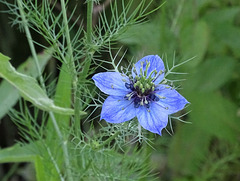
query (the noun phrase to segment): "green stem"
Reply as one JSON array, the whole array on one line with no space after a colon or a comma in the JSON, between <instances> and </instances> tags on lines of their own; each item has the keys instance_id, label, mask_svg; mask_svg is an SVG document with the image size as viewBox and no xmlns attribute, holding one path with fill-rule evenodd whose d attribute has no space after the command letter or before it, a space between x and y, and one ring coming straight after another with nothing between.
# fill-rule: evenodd
<instances>
[{"instance_id":1,"label":"green stem","mask_svg":"<svg viewBox=\"0 0 240 181\"><path fill-rule=\"evenodd\" d=\"M176 13L171 26L170 28L170 32L171 31L175 33L177 22L178 24L178 20L181 14L183 7L185 3L184 1L186 0L183 0L179 2Z\"/></svg>"},{"instance_id":2,"label":"green stem","mask_svg":"<svg viewBox=\"0 0 240 181\"><path fill-rule=\"evenodd\" d=\"M92 20L93 4L93 0L89 0L87 6L87 42L90 43L91 43L92 39Z\"/></svg>"},{"instance_id":3,"label":"green stem","mask_svg":"<svg viewBox=\"0 0 240 181\"><path fill-rule=\"evenodd\" d=\"M91 49L92 39L92 22L93 6L93 0L89 0L91 1L88 1L87 8L87 36L86 34L87 38L87 42L89 50L86 55L84 68L81 74L81 77L85 79L89 70L91 63L91 61L93 53Z\"/></svg>"},{"instance_id":4,"label":"green stem","mask_svg":"<svg viewBox=\"0 0 240 181\"><path fill-rule=\"evenodd\" d=\"M148 166L151 167L151 158L152 152L153 150L151 146L149 146L145 141L143 145L145 153L145 158L148 158L144 161L147 162ZM145 136L150 140L154 138L154 134L152 133L149 133Z\"/></svg>"},{"instance_id":5,"label":"green stem","mask_svg":"<svg viewBox=\"0 0 240 181\"><path fill-rule=\"evenodd\" d=\"M62 142L62 144L61 144L63 152L66 171L67 173L67 177L69 181L73 181L72 175L71 172L69 157L67 146L67 140L64 140L64 137L63 137L58 125L54 115L52 112L49 112L52 122L59 138Z\"/></svg>"},{"instance_id":6,"label":"green stem","mask_svg":"<svg viewBox=\"0 0 240 181\"><path fill-rule=\"evenodd\" d=\"M75 100L74 109L75 121L74 123L75 133L77 136L81 136L82 134L80 120L80 116L79 112L80 108L80 92L77 82L76 85L76 92L75 97L76 95L74 102Z\"/></svg>"},{"instance_id":7,"label":"green stem","mask_svg":"<svg viewBox=\"0 0 240 181\"><path fill-rule=\"evenodd\" d=\"M66 5L64 0L61 0L61 5L63 16L64 30L66 38L68 50L67 55L67 62L65 63L69 63L71 66L72 70L74 74L74 76L77 74L74 62L73 54L73 50L71 42L70 33L68 25L68 23L66 11Z\"/></svg>"},{"instance_id":8,"label":"green stem","mask_svg":"<svg viewBox=\"0 0 240 181\"><path fill-rule=\"evenodd\" d=\"M21 0L17 0L17 1L19 8L19 9L23 23L24 28L26 33L27 38L33 57L35 63L37 68L38 74L39 72L40 83L43 89L46 91L46 89L43 77L42 78L41 70L39 64L39 62L35 48L33 43L31 34L27 24L27 21L24 12ZM61 145L63 150L64 158L65 165L67 169L67 177L69 181L73 181L72 176L70 168L70 164L68 151L67 146L67 141L63 141L63 137L56 120L54 115L50 110L49 113L50 116L56 132L58 136L61 141Z\"/></svg>"},{"instance_id":9,"label":"green stem","mask_svg":"<svg viewBox=\"0 0 240 181\"><path fill-rule=\"evenodd\" d=\"M2 181L6 181L11 180L11 178L18 169L19 165L19 163L14 163L10 169L5 175L2 179Z\"/></svg>"},{"instance_id":10,"label":"green stem","mask_svg":"<svg viewBox=\"0 0 240 181\"><path fill-rule=\"evenodd\" d=\"M22 1L21 0L17 0L18 6L19 6L20 14L22 19L22 23L24 27L27 38L31 52L37 69L40 81L40 83L43 89L45 89L45 85L44 80L42 76L42 75L39 63L36 51L33 43L31 34L27 24L27 22L24 12L22 5Z\"/></svg>"},{"instance_id":11,"label":"green stem","mask_svg":"<svg viewBox=\"0 0 240 181\"><path fill-rule=\"evenodd\" d=\"M106 140L100 145L96 148L99 149L108 144L120 134L120 132L117 132L114 134Z\"/></svg>"},{"instance_id":12,"label":"green stem","mask_svg":"<svg viewBox=\"0 0 240 181\"><path fill-rule=\"evenodd\" d=\"M78 82L78 78L76 68L74 62L72 45L71 44L70 32L69 30L67 17L66 10L66 5L64 0L61 0L61 6L63 14L63 17L64 27L67 43L68 48L69 62L71 66L71 70L73 71L73 85L72 85L74 92L74 103L75 117L74 122L75 134L79 136L79 133L81 136L80 120L80 112L79 114L80 106L79 97Z\"/></svg>"},{"instance_id":13,"label":"green stem","mask_svg":"<svg viewBox=\"0 0 240 181\"><path fill-rule=\"evenodd\" d=\"M86 62L82 71L82 72L79 77L78 82L76 82L77 90L76 88L75 106L74 105L75 111L75 132L77 135L82 134L81 130L80 121L80 116L79 112L80 106L80 95L81 93L77 85L79 85L81 81L85 79L90 67L91 61L91 53L87 52L85 62L86 60ZM94 1L90 0L87 5L87 43L89 46L92 42L92 18L93 6L93 2Z\"/></svg>"},{"instance_id":14,"label":"green stem","mask_svg":"<svg viewBox=\"0 0 240 181\"><path fill-rule=\"evenodd\" d=\"M91 1L88 1L87 8L87 43L89 47L91 48L92 40L92 21L93 5L93 0L89 0ZM91 64L92 54L93 54L90 48L89 50L86 55L84 68L82 72L81 77L85 79L89 70Z\"/></svg>"}]
</instances>

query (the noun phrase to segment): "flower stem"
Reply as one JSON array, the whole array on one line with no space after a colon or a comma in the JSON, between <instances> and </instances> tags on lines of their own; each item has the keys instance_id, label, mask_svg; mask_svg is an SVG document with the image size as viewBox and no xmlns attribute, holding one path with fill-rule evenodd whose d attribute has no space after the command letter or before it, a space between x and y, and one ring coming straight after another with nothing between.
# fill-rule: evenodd
<instances>
[{"instance_id":1,"label":"flower stem","mask_svg":"<svg viewBox=\"0 0 240 181\"><path fill-rule=\"evenodd\" d=\"M18 5L23 24L27 38L30 48L34 61L36 65L39 76L41 86L46 92L46 89L43 77L42 78L41 70L39 64L39 62L35 48L33 43L31 34L27 24L27 21L24 12L21 0L17 0ZM54 127L59 139L60 139L62 148L63 150L64 159L65 165L67 169L67 177L69 181L73 181L72 176L70 168L69 153L68 155L67 143L65 140L63 143L63 137L61 132L54 115L53 112L49 111L49 114L53 123Z\"/></svg>"},{"instance_id":2,"label":"flower stem","mask_svg":"<svg viewBox=\"0 0 240 181\"><path fill-rule=\"evenodd\" d=\"M92 21L93 5L93 0L89 0L87 6L87 42L90 43L91 43L92 39Z\"/></svg>"},{"instance_id":3,"label":"flower stem","mask_svg":"<svg viewBox=\"0 0 240 181\"><path fill-rule=\"evenodd\" d=\"M67 140L64 141L64 139L58 125L54 115L52 112L49 112L52 122L59 138L61 141L62 151L63 149L63 154L65 165L66 170L67 174L67 178L69 178L66 180L73 181L72 175L71 172L69 157L67 146Z\"/></svg>"},{"instance_id":4,"label":"flower stem","mask_svg":"<svg viewBox=\"0 0 240 181\"><path fill-rule=\"evenodd\" d=\"M120 132L117 132L115 133L101 144L101 145L98 146L98 150L99 149L108 144L120 134Z\"/></svg>"},{"instance_id":5,"label":"flower stem","mask_svg":"<svg viewBox=\"0 0 240 181\"><path fill-rule=\"evenodd\" d=\"M20 13L22 20L22 24L23 24L26 35L30 49L35 63L35 67L36 66L39 77L40 83L42 88L45 89L45 85L44 80L42 76L42 75L39 63L36 51L33 43L31 34L27 24L27 22L24 12L22 4L22 0L17 0L17 1L19 8Z\"/></svg>"},{"instance_id":6,"label":"flower stem","mask_svg":"<svg viewBox=\"0 0 240 181\"><path fill-rule=\"evenodd\" d=\"M64 0L61 0L61 5L63 16L64 30L66 38L68 51L67 54L67 62L65 63L69 63L71 67L75 77L77 80L77 75L76 68L74 62L73 54L73 50L71 42L70 33L68 25L67 15L66 13L66 9L65 7L66 5Z\"/></svg>"},{"instance_id":7,"label":"flower stem","mask_svg":"<svg viewBox=\"0 0 240 181\"><path fill-rule=\"evenodd\" d=\"M79 111L80 107L80 100L79 98L81 93L78 86L81 82L79 81L85 80L91 64L92 55L91 51L86 53L85 64L83 69L79 77L78 82L76 82L77 89L76 92L75 107L75 134L82 136L80 121L80 117ZM89 0L87 6L87 43L89 45L91 45L92 41L92 19L93 5L93 1L91 0ZM79 121L77 121L78 119Z\"/></svg>"},{"instance_id":8,"label":"flower stem","mask_svg":"<svg viewBox=\"0 0 240 181\"><path fill-rule=\"evenodd\" d=\"M80 112L79 114L80 106L79 96L78 91L79 93L78 86L78 77L76 69L74 62L72 44L71 46L71 41L69 29L67 17L66 10L65 5L66 7L65 1L63 0L61 0L61 6L63 14L64 29L66 37L68 49L68 61L71 66L71 70L73 70L73 85L72 85L74 93L74 108L75 112L74 115L75 117L74 122L75 134L79 136L79 133L81 136L80 121Z\"/></svg>"},{"instance_id":9,"label":"flower stem","mask_svg":"<svg viewBox=\"0 0 240 181\"><path fill-rule=\"evenodd\" d=\"M93 6L93 0L89 0L87 6L87 36L86 34L87 38L87 43L90 49L89 50L86 55L84 68L81 74L82 79L83 78L86 78L88 72L91 64L92 54L93 56L94 51L91 50L92 38L92 22Z\"/></svg>"},{"instance_id":10,"label":"flower stem","mask_svg":"<svg viewBox=\"0 0 240 181\"><path fill-rule=\"evenodd\" d=\"M80 112L79 114L80 110L80 92L78 84L78 82L75 82L76 86L75 89L76 87L74 98L74 112L75 110L74 114L75 118L74 116L75 120L74 118L75 122L74 123L75 134L80 137L81 136L82 136L81 126L80 121Z\"/></svg>"}]
</instances>

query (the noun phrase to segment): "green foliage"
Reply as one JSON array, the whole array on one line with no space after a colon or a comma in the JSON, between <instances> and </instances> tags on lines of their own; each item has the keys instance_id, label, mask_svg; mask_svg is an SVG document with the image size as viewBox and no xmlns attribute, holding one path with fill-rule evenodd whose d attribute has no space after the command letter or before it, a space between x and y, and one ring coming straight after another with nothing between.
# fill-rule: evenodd
<instances>
[{"instance_id":1,"label":"green foliage","mask_svg":"<svg viewBox=\"0 0 240 181\"><path fill-rule=\"evenodd\" d=\"M17 90L6 81L5 80L1 82L0 89L1 94L0 95L0 101L1 99L0 107L2 108L0 114L0 119L9 111L11 107L13 107L16 103L20 96ZM40 75L38 75L36 70L36 66L34 65L32 57L30 57L22 64L18 67L17 71L21 73L23 73L27 75L30 75L35 78ZM51 57L50 51L49 53L44 52L38 55L40 62L40 66L41 70L44 68Z\"/></svg>"},{"instance_id":2,"label":"green foliage","mask_svg":"<svg viewBox=\"0 0 240 181\"><path fill-rule=\"evenodd\" d=\"M239 133L239 118L237 118L235 113L237 109L235 105L229 101L214 93L208 93L207 95L204 93L197 93L196 91L193 93L189 93L188 95L194 103L191 107L192 111L189 119L193 121L193 125L183 125L174 138L172 144L170 148L170 155L169 155L171 167L177 172L179 172L178 168L181 168L181 173L188 175L200 175L202 166L206 160L207 156L213 153L209 149L211 146L211 138L217 138L229 143L230 144L236 145Z\"/></svg>"},{"instance_id":3,"label":"green foliage","mask_svg":"<svg viewBox=\"0 0 240 181\"><path fill-rule=\"evenodd\" d=\"M203 92L216 90L218 89L226 83L231 77L235 67L237 63L237 61L231 57L218 57L216 58L208 59L203 63L200 65L196 73L192 76L190 78L189 82L185 84L186 88L189 91L203 91ZM203 76L198 76L201 75Z\"/></svg>"},{"instance_id":4,"label":"green foliage","mask_svg":"<svg viewBox=\"0 0 240 181\"><path fill-rule=\"evenodd\" d=\"M183 0L176 2L168 2L161 8L159 13L153 17L153 21L132 27L125 33L122 42L126 45L130 46L131 53L135 55L138 53L140 58L143 54L164 54L168 63L170 57L174 57L178 63L191 57L196 56L195 58L184 66L177 68L178 71L183 71L189 73L188 76L179 74L174 77L187 78L188 80L178 86L185 88L181 91L188 100L192 103L189 107L190 113L183 117L193 123L183 125L179 123L170 142L165 143L163 149L159 155L164 155L164 158L169 160L167 165L170 169L165 168L162 172L170 171L171 173L162 174L163 180L183 180L237 180L238 174L232 170L239 170L239 164L235 160L240 158L237 155L239 148L238 139L240 134L239 123L239 83L240 79L239 68L239 38L239 17L240 13L239 9L240 5L238 1L189 1ZM158 142L163 142L168 139L161 138ZM176 56L171 56L174 49Z\"/></svg>"},{"instance_id":5,"label":"green foliage","mask_svg":"<svg viewBox=\"0 0 240 181\"><path fill-rule=\"evenodd\" d=\"M67 70L66 64L63 64L60 71L60 75L59 76L57 85L56 90L54 102L57 105L63 107L71 107L71 83L72 77L66 72L66 68ZM64 116L60 114L56 115L55 116L57 121L59 122L63 122L66 124L70 123L69 122L70 117L68 116Z\"/></svg>"},{"instance_id":6,"label":"green foliage","mask_svg":"<svg viewBox=\"0 0 240 181\"><path fill-rule=\"evenodd\" d=\"M20 66L30 67L27 71L15 70L9 62L9 58L0 54L0 74L4 79L0 88L0 116L8 113L12 121L17 125L22 141L12 147L0 150L0 162L33 162L35 167L37 180L152 180L160 178L160 180L192 181L209 180L238 180L240 171L239 156L240 148L239 143L240 127L239 123L240 79L239 67L240 27L240 4L238 0L204 0L189 1L185 0L161 2L157 0L116 0L107 5L108 0L79 2L79 7L72 1L33 1L17 0L12 4L8 1L0 0L0 2L9 7L7 11L12 21L12 25L16 25L27 33L28 28L31 36L26 36L32 49L32 54L36 53L35 47L45 49L44 54L28 60ZM91 80L92 74L102 70L111 71L128 71L131 63L147 54L159 54L165 62L167 75L166 82L175 86L191 103L187 111L183 110L180 114L170 116L168 128L162 137L155 137L141 130L136 120L119 124L110 124L103 122L98 123L101 106L105 97L96 89ZM54 86L44 86L49 80L41 81L43 68L50 57L55 58L60 69L56 82L52 80L48 83ZM18 110L7 111L16 103L19 96L13 87L6 88L6 81L10 82L21 94ZM39 63L39 67L32 65L33 61ZM193 124L182 124L189 121ZM172 137L165 133L173 133ZM7 102L8 107L2 106ZM187 79L184 83L180 81Z\"/></svg>"},{"instance_id":7,"label":"green foliage","mask_svg":"<svg viewBox=\"0 0 240 181\"><path fill-rule=\"evenodd\" d=\"M180 46L182 54L186 57L196 56L195 60L189 63L187 66L190 69L197 66L202 62L207 50L209 38L209 32L208 25L205 21L201 21L201 20L195 23L184 26L181 32L180 37Z\"/></svg>"},{"instance_id":8,"label":"green foliage","mask_svg":"<svg viewBox=\"0 0 240 181\"><path fill-rule=\"evenodd\" d=\"M108 12L104 10L97 16L98 23L92 28L93 8L93 1L87 1L86 32L82 23L79 24L80 15L75 16L78 8L76 5L72 10L69 2L45 1L40 2L16 0L13 4L4 0L0 2L9 8L8 13L13 17L12 24L17 25L25 32L36 68L35 72L38 77L39 84L35 78L15 70L9 62L9 58L1 54L1 62L0 75L17 89L23 98L19 103L19 110L12 110L9 114L10 118L17 126L21 137L25 143L21 146L11 146L12 151L7 154L7 150L1 150L2 162L21 161L29 161L34 162L38 180L70 180L126 180L153 179L154 177L151 173L151 168L145 160L149 158L144 152L142 148L136 149L135 145L131 146L125 144L130 140L147 140L138 127L135 122L130 124L122 124L115 127L109 124L101 126L94 125L92 121L100 116L96 114L103 101L103 96L96 91L89 77L100 65L109 70L105 63L110 63L115 70L119 72L120 64L123 60L123 56L118 62L113 56L111 47L113 42L116 42L129 26L142 23L146 16L159 9L160 5L156 7L150 7L153 1L141 1L137 4L132 0L127 2L123 0L110 3ZM41 71L40 58L36 56L36 45L50 52L49 57L53 56L61 65L60 73L56 82L55 86L47 86ZM107 62L104 57L100 57L99 53L104 52L107 47L112 58L111 62ZM43 38L44 43L34 38L33 31ZM57 14L54 7L60 6L62 10ZM34 108L29 107L28 100ZM111 13L110 19L106 13ZM66 12L71 8L71 13ZM25 148L30 150L24 152ZM55 81L49 84L54 85Z\"/></svg>"},{"instance_id":9,"label":"green foliage","mask_svg":"<svg viewBox=\"0 0 240 181\"><path fill-rule=\"evenodd\" d=\"M46 177L44 173L43 159L39 157L40 156L36 154L32 151L33 149L33 145L23 145L21 146L17 144L13 146L12 147L0 150L0 163L13 162L33 162L35 167L36 172L36 176L37 180L42 181L46 180Z\"/></svg>"},{"instance_id":10,"label":"green foliage","mask_svg":"<svg viewBox=\"0 0 240 181\"><path fill-rule=\"evenodd\" d=\"M66 108L59 107L54 105L53 101L50 99L48 97L45 93L37 83L36 80L31 77L24 74L22 74L16 71L9 62L10 58L7 57L2 54L0 54L0 61L1 65L0 72L0 76L6 80L19 90L21 96L32 103L37 107L43 110L46 110L55 112L61 114L65 114L70 115L74 114L74 110ZM82 115L85 112L81 112Z\"/></svg>"}]
</instances>

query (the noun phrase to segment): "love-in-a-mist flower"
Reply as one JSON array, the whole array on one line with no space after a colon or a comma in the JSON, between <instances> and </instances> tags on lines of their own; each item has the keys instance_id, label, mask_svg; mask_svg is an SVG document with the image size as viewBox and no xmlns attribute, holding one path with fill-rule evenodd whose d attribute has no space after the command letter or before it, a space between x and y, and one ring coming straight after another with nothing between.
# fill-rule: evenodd
<instances>
[{"instance_id":1,"label":"love-in-a-mist flower","mask_svg":"<svg viewBox=\"0 0 240 181\"><path fill-rule=\"evenodd\" d=\"M110 123L121 123L132 119L136 117L143 128L157 134L161 135L161 130L167 126L168 120L168 115L175 113L183 109L188 102L188 101L173 88L168 85L162 83L164 76L164 72L165 70L163 60L157 55L150 55L144 57L135 64L132 69L131 75L127 75L117 72L107 72L94 74L93 79L97 87L104 93L109 95L102 106L101 119L103 119Z\"/></svg>"}]
</instances>

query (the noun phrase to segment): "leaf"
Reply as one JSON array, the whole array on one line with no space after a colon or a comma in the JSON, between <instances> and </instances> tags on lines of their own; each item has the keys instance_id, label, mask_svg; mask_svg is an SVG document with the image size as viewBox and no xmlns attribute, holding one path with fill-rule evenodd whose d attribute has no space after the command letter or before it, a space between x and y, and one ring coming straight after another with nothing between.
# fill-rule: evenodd
<instances>
[{"instance_id":1,"label":"leaf","mask_svg":"<svg viewBox=\"0 0 240 181\"><path fill-rule=\"evenodd\" d=\"M130 45L131 45L131 48L138 51L143 51L143 50L149 54L153 54L158 51L160 46L160 34L159 22L155 21L149 23L134 25L135 26L130 26L126 32L119 37L119 41L125 44ZM159 41L155 41L158 40L159 40Z\"/></svg>"},{"instance_id":2,"label":"leaf","mask_svg":"<svg viewBox=\"0 0 240 181\"><path fill-rule=\"evenodd\" d=\"M15 162L22 162L33 161L36 154L33 154L30 150L32 149L25 149L18 144L17 144L13 146L8 148L2 149L0 151L0 163Z\"/></svg>"},{"instance_id":3,"label":"leaf","mask_svg":"<svg viewBox=\"0 0 240 181\"><path fill-rule=\"evenodd\" d=\"M58 79L56 91L54 98L54 101L55 105L62 107L66 107L70 108L71 106L71 98L72 94L71 93L72 75L67 72L67 66L66 64L62 64L62 65ZM54 115L56 120L60 126L60 128L64 128L69 125L70 117L69 115L63 115L55 113ZM55 136L56 138L56 135L54 131L54 127L50 116L48 121L47 126L49 134L48 135L48 139L54 139Z\"/></svg>"},{"instance_id":4,"label":"leaf","mask_svg":"<svg viewBox=\"0 0 240 181\"><path fill-rule=\"evenodd\" d=\"M161 53L172 54L173 50L175 47L176 36L175 36L173 31L171 31L169 26L166 22L166 18L167 13L163 10L164 11L160 14L156 15L156 17L149 22L135 25L131 25L126 31L126 32L118 37L118 41L124 44L130 45L130 51L133 51L135 55L137 54L142 55L144 51L144 54L152 54ZM162 9L167 9L167 4L162 7Z\"/></svg>"},{"instance_id":5,"label":"leaf","mask_svg":"<svg viewBox=\"0 0 240 181\"><path fill-rule=\"evenodd\" d=\"M176 173L180 174L193 175L198 173L200 165L201 165L201 161L203 161L207 152L209 143L210 141L210 134L207 134L193 123L194 124L189 124L181 125L181 126L177 131L173 138L172 142L170 146L168 158L169 158L169 165Z\"/></svg>"},{"instance_id":6,"label":"leaf","mask_svg":"<svg viewBox=\"0 0 240 181\"><path fill-rule=\"evenodd\" d=\"M35 166L37 180L40 181L44 181L46 180L45 176L43 163L42 158L38 155L32 152L31 150L35 149L31 147L33 146L32 144L28 144L23 146L21 146L18 144L8 148L2 149L0 151L0 163L19 162L33 162Z\"/></svg>"},{"instance_id":7,"label":"leaf","mask_svg":"<svg viewBox=\"0 0 240 181\"><path fill-rule=\"evenodd\" d=\"M212 9L212 10L207 12L205 16L204 14L204 20L205 18L206 22L212 22L208 25L212 26L215 26L216 24L220 24L224 23L226 25L233 24L234 20L234 19L240 11L240 7L236 7L232 6L233 7L225 7Z\"/></svg>"},{"instance_id":8,"label":"leaf","mask_svg":"<svg viewBox=\"0 0 240 181\"><path fill-rule=\"evenodd\" d=\"M214 7L221 6L218 4L220 4L219 0L196 0L194 5L195 9L196 7L195 3L196 4L198 5L198 9L200 9L200 10L205 8L205 9L209 7Z\"/></svg>"},{"instance_id":9,"label":"leaf","mask_svg":"<svg viewBox=\"0 0 240 181\"><path fill-rule=\"evenodd\" d=\"M236 114L237 110L237 106L228 100L214 93L200 93L196 91L185 94L191 102L191 107L192 112L188 115L190 119L187 119L193 123L191 124L184 124L180 123L180 126L176 133L170 146L169 155L169 164L172 169L179 174L195 175L199 175L201 170L201 163L206 161L207 155L209 150L210 142L213 137L226 141L230 144L235 145L238 141L240 130L239 131L240 124L239 119Z\"/></svg>"},{"instance_id":10,"label":"leaf","mask_svg":"<svg viewBox=\"0 0 240 181\"><path fill-rule=\"evenodd\" d=\"M72 90L71 89L72 79L72 75L67 70L67 64L62 64L59 75L56 90L56 92L54 96L54 101L55 105L63 107L71 107ZM58 123L59 127L64 135L65 132L69 126L70 116L68 115L63 115L55 113L55 118ZM51 117L49 117L49 119L47 123L47 134L46 141L47 139L51 145L52 141L53 140L55 140L57 136L55 133L53 122L51 121ZM54 168L52 168L52 172L50 177L47 179L50 181L55 181L55 178L59 177L57 172L56 172ZM62 154L63 154L62 151L58 151L59 159L55 162L59 165L60 165L64 162ZM55 148L51 148L54 149L59 148L58 145L52 145Z\"/></svg>"},{"instance_id":11,"label":"leaf","mask_svg":"<svg viewBox=\"0 0 240 181\"><path fill-rule=\"evenodd\" d=\"M231 25L227 25L219 24L221 25L216 26L215 33L216 38L221 42L231 49L234 53L236 56L240 57L239 46L240 48L240 39L239 39L236 37L240 37L240 32L239 27L236 27Z\"/></svg>"},{"instance_id":12,"label":"leaf","mask_svg":"<svg viewBox=\"0 0 240 181\"><path fill-rule=\"evenodd\" d=\"M197 70L193 76L184 84L186 84L185 88L190 91L191 90L204 91L204 92L208 91L212 91L216 90L225 84L231 77L235 68L237 62L232 58L230 57L216 57L218 58L207 59L203 64L199 66L198 71Z\"/></svg>"},{"instance_id":13,"label":"leaf","mask_svg":"<svg viewBox=\"0 0 240 181\"><path fill-rule=\"evenodd\" d=\"M10 84L7 81L3 80L0 86L0 93L1 91L0 98L1 102L0 103L0 120L9 110L9 109L15 105L20 96L17 89L15 88ZM37 72L36 67L35 65L32 57L29 57L24 63L19 66L17 70L22 73L29 75L36 78L38 76L39 76ZM41 71L43 69L51 57L51 52L48 52L44 51L44 52L38 55L38 57Z\"/></svg>"},{"instance_id":14,"label":"leaf","mask_svg":"<svg viewBox=\"0 0 240 181\"><path fill-rule=\"evenodd\" d=\"M51 111L57 113L67 115L72 115L74 114L74 110L69 108L63 108L55 105L52 100L48 97L42 88L38 85L37 81L33 78L24 74L22 74L16 71L14 67L9 63L10 58L0 53L0 65L1 63L0 72L0 76L7 80L10 83L15 87L17 88L21 95L22 96L27 100L40 109L47 111ZM80 113L81 115L85 114L85 112L81 111Z\"/></svg>"},{"instance_id":15,"label":"leaf","mask_svg":"<svg viewBox=\"0 0 240 181\"><path fill-rule=\"evenodd\" d=\"M191 102L191 107L192 111L190 115L189 113L190 118L197 127L205 132L223 140L234 143L238 142L238 139L240 132L239 128L240 126L239 118L237 116L237 106L233 103L227 99L217 94L213 93L201 93L194 91L195 92L188 93L187 96Z\"/></svg>"},{"instance_id":16,"label":"leaf","mask_svg":"<svg viewBox=\"0 0 240 181\"><path fill-rule=\"evenodd\" d=\"M229 48L233 51L236 56L240 57L239 49L240 43L240 41L238 37L240 36L240 32L239 27L236 26L236 22L235 21L240 11L240 7L226 7L228 8L217 9L213 9L213 10L208 12L204 17L204 18L206 22L210 22L212 23L208 23L210 29L212 33L211 38L211 43L209 46L209 51L215 54L220 54L224 55L225 54L229 54Z\"/></svg>"},{"instance_id":17,"label":"leaf","mask_svg":"<svg viewBox=\"0 0 240 181\"><path fill-rule=\"evenodd\" d=\"M43 160L40 156L36 156L34 160L34 162L36 173L36 177L38 181L45 181L46 179L45 175L46 177L46 174L44 172L44 167Z\"/></svg>"},{"instance_id":18,"label":"leaf","mask_svg":"<svg viewBox=\"0 0 240 181\"><path fill-rule=\"evenodd\" d=\"M57 106L66 107L71 107L71 90L72 76L71 74L67 72L67 66L66 64L62 64L61 71L60 69L60 74L58 80L55 96L54 101ZM70 118L69 116L65 116L58 114L56 114L55 117L58 122L62 122L67 125Z\"/></svg>"},{"instance_id":19,"label":"leaf","mask_svg":"<svg viewBox=\"0 0 240 181\"><path fill-rule=\"evenodd\" d=\"M180 40L180 47L182 51L182 54L187 58L196 56L196 58L192 61L185 65L189 68L188 69L196 67L203 59L203 58L206 53L208 48L209 36L209 31L207 23L205 21L201 20L194 24L189 24L188 26L184 27L181 33Z\"/></svg>"}]
</instances>

